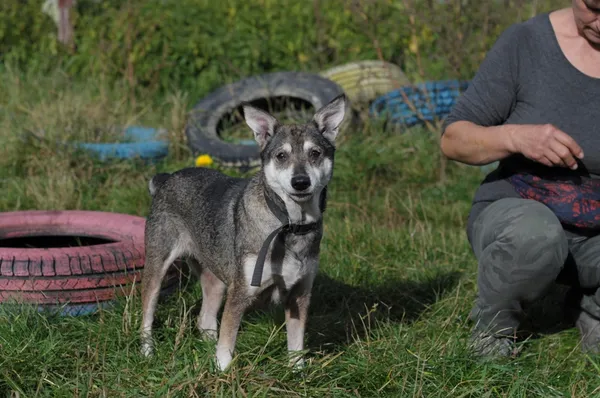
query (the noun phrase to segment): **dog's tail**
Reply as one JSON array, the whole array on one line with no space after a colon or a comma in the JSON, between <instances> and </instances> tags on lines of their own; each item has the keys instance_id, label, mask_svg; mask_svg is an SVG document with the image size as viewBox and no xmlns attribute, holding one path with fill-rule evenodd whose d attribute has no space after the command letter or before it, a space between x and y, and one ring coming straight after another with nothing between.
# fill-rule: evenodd
<instances>
[{"instance_id":1,"label":"dog's tail","mask_svg":"<svg viewBox=\"0 0 600 398\"><path fill-rule=\"evenodd\" d=\"M150 196L154 196L157 191L163 186L166 181L170 176L170 174L168 173L161 173L154 175L150 180L148 185Z\"/></svg>"}]
</instances>

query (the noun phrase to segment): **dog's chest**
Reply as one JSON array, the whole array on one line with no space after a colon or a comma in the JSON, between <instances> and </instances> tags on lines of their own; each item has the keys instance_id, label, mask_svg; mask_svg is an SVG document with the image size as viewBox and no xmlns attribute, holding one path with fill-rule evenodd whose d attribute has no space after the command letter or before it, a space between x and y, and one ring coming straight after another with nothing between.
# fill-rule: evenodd
<instances>
[{"instance_id":1,"label":"dog's chest","mask_svg":"<svg viewBox=\"0 0 600 398\"><path fill-rule=\"evenodd\" d=\"M280 241L273 242L270 249L267 254L264 265L260 288L251 286L250 283L255 269L257 256L253 254L245 257L243 263L244 278L247 286L251 291L265 288L274 284L286 290L288 290L304 277L312 272L312 268L316 266L315 254L311 253L309 248L313 239L289 237L286 240L285 245Z\"/></svg>"}]
</instances>

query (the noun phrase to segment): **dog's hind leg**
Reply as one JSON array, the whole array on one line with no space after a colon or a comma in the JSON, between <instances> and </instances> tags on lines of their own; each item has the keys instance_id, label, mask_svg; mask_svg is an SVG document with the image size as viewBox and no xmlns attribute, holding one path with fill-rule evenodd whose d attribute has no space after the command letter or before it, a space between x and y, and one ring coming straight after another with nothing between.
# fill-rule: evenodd
<instances>
[{"instance_id":1,"label":"dog's hind leg","mask_svg":"<svg viewBox=\"0 0 600 398\"><path fill-rule=\"evenodd\" d=\"M200 276L202 291L202 301L201 310L197 321L197 325L199 330L205 338L216 340L218 335L217 330L217 316L222 304L224 294L227 286L206 267L203 267Z\"/></svg>"},{"instance_id":2,"label":"dog's hind leg","mask_svg":"<svg viewBox=\"0 0 600 398\"><path fill-rule=\"evenodd\" d=\"M143 355L148 356L152 354L152 326L162 281L170 265L183 253L183 249L182 245L178 244L173 245L169 252L161 253L161 250L154 244L146 244L146 262L143 273L142 284L142 309L143 315L141 333L141 351ZM161 246L165 243L161 241Z\"/></svg>"}]
</instances>

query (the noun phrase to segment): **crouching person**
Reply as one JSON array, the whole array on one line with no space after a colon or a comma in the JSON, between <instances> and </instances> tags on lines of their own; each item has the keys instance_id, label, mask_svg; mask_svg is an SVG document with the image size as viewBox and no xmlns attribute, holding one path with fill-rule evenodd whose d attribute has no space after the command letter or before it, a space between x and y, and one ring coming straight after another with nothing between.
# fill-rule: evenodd
<instances>
[{"instance_id":1,"label":"crouching person","mask_svg":"<svg viewBox=\"0 0 600 398\"><path fill-rule=\"evenodd\" d=\"M487 176L476 192L467 223L467 235L478 262L478 296L470 316L475 322L471 345L475 353L486 357L507 356L514 352L514 338L525 306L543 295L551 285L572 270L574 277L567 281L571 286L566 305L581 333L583 351L595 353L600 351L600 30L600 0L573 0L571 7L539 15L510 27L502 33L480 66L478 72L445 121L441 149L448 158L471 165L482 165L499 161L499 167Z\"/></svg>"}]
</instances>

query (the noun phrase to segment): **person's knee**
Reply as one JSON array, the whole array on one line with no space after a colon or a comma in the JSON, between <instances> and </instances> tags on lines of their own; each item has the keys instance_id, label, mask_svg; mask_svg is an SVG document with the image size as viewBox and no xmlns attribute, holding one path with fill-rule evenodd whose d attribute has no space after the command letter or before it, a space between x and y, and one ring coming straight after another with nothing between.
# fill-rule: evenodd
<instances>
[{"instance_id":1,"label":"person's knee","mask_svg":"<svg viewBox=\"0 0 600 398\"><path fill-rule=\"evenodd\" d=\"M537 265L550 272L549 267L560 270L563 266L568 254L568 248L566 236L560 221L549 208L538 202L530 200L517 200L506 200L494 209L490 205L489 213L484 221L490 224L486 226L487 231L487 241L482 250L489 246L499 256L505 257L503 263L512 263L516 266L525 266L531 270Z\"/></svg>"},{"instance_id":2,"label":"person's knee","mask_svg":"<svg viewBox=\"0 0 600 398\"><path fill-rule=\"evenodd\" d=\"M480 317L483 323L503 328L510 328L518 324L518 313L520 313L520 303L532 301L540 297L554 281L563 267L568 254L567 240L562 225L550 209L538 202L518 200L498 204L495 208L490 207L482 220L487 225L481 225L480 233L485 242L478 254L479 266L478 282L481 311Z\"/></svg>"},{"instance_id":3,"label":"person's knee","mask_svg":"<svg viewBox=\"0 0 600 398\"><path fill-rule=\"evenodd\" d=\"M565 260L568 253L568 247L565 232L559 220L549 208L539 202L533 202L512 212L508 212L505 225L498 237L499 240L511 242L514 246L518 248L521 255L525 257L533 257L532 260L538 256L546 253L553 254L557 257L562 259L561 264Z\"/></svg>"}]
</instances>

